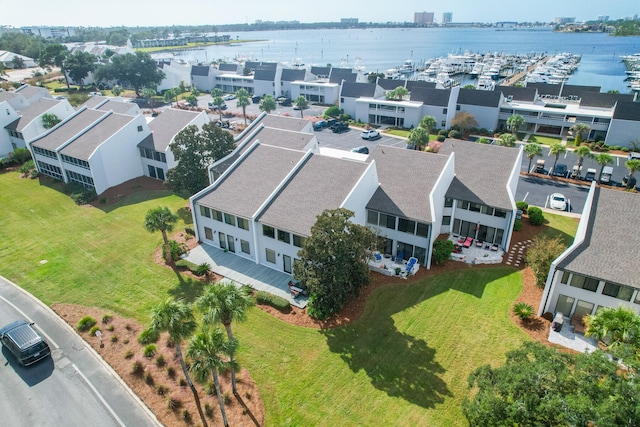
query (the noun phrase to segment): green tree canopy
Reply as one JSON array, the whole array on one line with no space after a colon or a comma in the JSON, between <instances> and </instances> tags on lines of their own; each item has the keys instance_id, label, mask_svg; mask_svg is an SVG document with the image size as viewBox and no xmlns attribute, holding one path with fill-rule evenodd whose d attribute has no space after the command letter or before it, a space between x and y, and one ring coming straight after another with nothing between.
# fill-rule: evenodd
<instances>
[{"instance_id":1,"label":"green tree canopy","mask_svg":"<svg viewBox=\"0 0 640 427\"><path fill-rule=\"evenodd\" d=\"M474 116L470 113L462 111L459 111L454 117L452 121L452 126L458 128L463 135L470 129L478 126L478 123Z\"/></svg>"},{"instance_id":2,"label":"green tree canopy","mask_svg":"<svg viewBox=\"0 0 640 427\"><path fill-rule=\"evenodd\" d=\"M426 116L421 119L419 123L419 127L424 128L427 132L429 134L435 130L437 126L437 122L435 118L432 116Z\"/></svg>"},{"instance_id":3,"label":"green tree canopy","mask_svg":"<svg viewBox=\"0 0 640 427\"><path fill-rule=\"evenodd\" d=\"M550 147L550 154L555 156L554 157L554 161L553 165L551 169L553 171L555 168L558 161L560 155L565 153L567 152L567 148L560 142L559 142L552 144Z\"/></svg>"},{"instance_id":4,"label":"green tree canopy","mask_svg":"<svg viewBox=\"0 0 640 427\"><path fill-rule=\"evenodd\" d=\"M301 116L302 119L303 117L303 110L308 107L308 103L305 97L301 95L297 97L294 101L294 105L299 108Z\"/></svg>"},{"instance_id":5,"label":"green tree canopy","mask_svg":"<svg viewBox=\"0 0 640 427\"><path fill-rule=\"evenodd\" d=\"M259 108L260 110L265 112L268 114L271 112L276 110L276 100L270 95L265 95L261 100L259 104Z\"/></svg>"},{"instance_id":6,"label":"green tree canopy","mask_svg":"<svg viewBox=\"0 0 640 427\"><path fill-rule=\"evenodd\" d=\"M526 263L533 269L536 279L536 285L539 287L544 287L546 282L547 276L549 272L551 264L566 248L559 237L554 238L542 237L535 237L531 245L526 254Z\"/></svg>"},{"instance_id":7,"label":"green tree canopy","mask_svg":"<svg viewBox=\"0 0 640 427\"><path fill-rule=\"evenodd\" d=\"M407 96L409 92L406 88L402 86L399 86L394 89L386 92L386 96L385 94L386 99L391 100L401 100L406 96Z\"/></svg>"},{"instance_id":8,"label":"green tree canopy","mask_svg":"<svg viewBox=\"0 0 640 427\"><path fill-rule=\"evenodd\" d=\"M601 179L604 167L608 164L613 163L614 159L610 154L606 153L601 153L596 156L595 157L596 162L600 165L600 170L598 178L598 182Z\"/></svg>"},{"instance_id":9,"label":"green tree canopy","mask_svg":"<svg viewBox=\"0 0 640 427\"><path fill-rule=\"evenodd\" d=\"M574 125L571 128L575 134L575 146L579 146L583 139L585 135L589 133L590 129L590 126L584 123L578 123Z\"/></svg>"},{"instance_id":10,"label":"green tree canopy","mask_svg":"<svg viewBox=\"0 0 640 427\"><path fill-rule=\"evenodd\" d=\"M234 140L232 135L211 121L203 125L201 132L195 125L188 126L178 133L170 147L175 159L178 164L167 172L167 184L175 193L191 196L206 187L209 183L207 169L209 165L230 153L234 148Z\"/></svg>"},{"instance_id":11,"label":"green tree canopy","mask_svg":"<svg viewBox=\"0 0 640 427\"><path fill-rule=\"evenodd\" d=\"M342 112L339 107L334 105L330 107L325 111L324 116L326 118L335 118L339 117L342 113Z\"/></svg>"},{"instance_id":12,"label":"green tree canopy","mask_svg":"<svg viewBox=\"0 0 640 427\"><path fill-rule=\"evenodd\" d=\"M42 121L43 127L46 129L50 129L62 121L54 114L52 113L47 113L42 115Z\"/></svg>"},{"instance_id":13,"label":"green tree canopy","mask_svg":"<svg viewBox=\"0 0 640 427\"><path fill-rule=\"evenodd\" d=\"M125 28L119 29L109 32L106 40L108 45L119 46L125 46L128 38L128 31Z\"/></svg>"},{"instance_id":14,"label":"green tree canopy","mask_svg":"<svg viewBox=\"0 0 640 427\"><path fill-rule=\"evenodd\" d=\"M160 231L162 235L164 243L166 258L166 262L170 264L174 262L171 253L167 232L173 231L173 226L178 220L178 216L171 211L168 207L156 207L148 210L145 217L144 224L145 229L151 233Z\"/></svg>"},{"instance_id":15,"label":"green tree canopy","mask_svg":"<svg viewBox=\"0 0 640 427\"><path fill-rule=\"evenodd\" d=\"M586 329L585 336L592 336L606 344L610 350L620 357L626 359L630 356L631 362L635 359L640 360L640 314L632 308L624 305L620 305L616 308L610 307L603 307L598 310L596 314L585 316Z\"/></svg>"},{"instance_id":16,"label":"green tree canopy","mask_svg":"<svg viewBox=\"0 0 640 427\"><path fill-rule=\"evenodd\" d=\"M541 156L543 152L542 146L540 144L536 143L529 143L524 147L524 151L526 155L529 160L529 165L527 170L531 172L531 166L533 158Z\"/></svg>"},{"instance_id":17,"label":"green tree canopy","mask_svg":"<svg viewBox=\"0 0 640 427\"><path fill-rule=\"evenodd\" d=\"M96 70L96 78L105 81L115 81L122 85L131 87L135 91L136 96L140 97L140 92L143 87L156 87L165 78L165 74L157 67L155 62L148 53L137 51L135 54L115 55L110 59L110 63L103 65Z\"/></svg>"},{"instance_id":18,"label":"green tree canopy","mask_svg":"<svg viewBox=\"0 0 640 427\"><path fill-rule=\"evenodd\" d=\"M629 178L627 182L627 188L630 188L632 185L632 178L636 172L640 170L640 159L630 159L632 160L627 160L625 163L626 168L629 170Z\"/></svg>"},{"instance_id":19,"label":"green tree canopy","mask_svg":"<svg viewBox=\"0 0 640 427\"><path fill-rule=\"evenodd\" d=\"M424 146L426 146L429 142L429 132L424 128L419 126L410 131L408 137L408 141L415 146L416 150L422 150Z\"/></svg>"},{"instance_id":20,"label":"green tree canopy","mask_svg":"<svg viewBox=\"0 0 640 427\"><path fill-rule=\"evenodd\" d=\"M369 274L367 261L369 256L367 251L375 246L376 236L369 228L349 221L355 213L343 208L332 210L325 210L317 219L311 230L311 235L306 238L302 248L298 253L299 259L294 264L294 276L310 289L309 314L322 320L339 311L346 303L349 297L353 295L357 296L361 288L369 283Z\"/></svg>"},{"instance_id":21,"label":"green tree canopy","mask_svg":"<svg viewBox=\"0 0 640 427\"><path fill-rule=\"evenodd\" d=\"M511 129L512 134L515 136L517 135L518 131L525 123L525 119L522 115L518 114L514 114L508 118L506 123L508 128Z\"/></svg>"},{"instance_id":22,"label":"green tree canopy","mask_svg":"<svg viewBox=\"0 0 640 427\"><path fill-rule=\"evenodd\" d=\"M251 101L247 90L243 88L240 88L236 93L236 106L242 108L245 125L247 124L246 107L250 105Z\"/></svg>"},{"instance_id":23,"label":"green tree canopy","mask_svg":"<svg viewBox=\"0 0 640 427\"><path fill-rule=\"evenodd\" d=\"M617 364L609 359L602 351L576 355L566 354L534 342L524 342L520 348L508 352L504 366L493 368L487 364L473 371L468 378L473 398L463 400L463 412L471 426L583 426L613 427L622 426L635 427L640 426L640 384L635 374L629 375L619 370Z\"/></svg>"},{"instance_id":24,"label":"green tree canopy","mask_svg":"<svg viewBox=\"0 0 640 427\"><path fill-rule=\"evenodd\" d=\"M97 59L95 55L87 52L80 51L68 56L65 61L65 68L69 76L82 88L84 83L84 79L92 72L96 69L96 63Z\"/></svg>"},{"instance_id":25,"label":"green tree canopy","mask_svg":"<svg viewBox=\"0 0 640 427\"><path fill-rule=\"evenodd\" d=\"M499 146L510 147L514 147L516 142L516 137L512 134L505 133L501 135L500 136L497 141Z\"/></svg>"}]
</instances>

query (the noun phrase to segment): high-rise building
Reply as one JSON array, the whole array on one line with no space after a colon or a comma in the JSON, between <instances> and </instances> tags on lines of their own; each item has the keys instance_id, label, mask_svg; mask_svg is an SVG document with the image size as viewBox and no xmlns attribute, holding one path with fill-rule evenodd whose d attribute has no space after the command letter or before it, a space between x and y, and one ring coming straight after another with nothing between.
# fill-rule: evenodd
<instances>
[{"instance_id":1,"label":"high-rise building","mask_svg":"<svg viewBox=\"0 0 640 427\"><path fill-rule=\"evenodd\" d=\"M444 12L442 16L442 25L447 24L452 22L453 14L452 12Z\"/></svg>"},{"instance_id":2,"label":"high-rise building","mask_svg":"<svg viewBox=\"0 0 640 427\"><path fill-rule=\"evenodd\" d=\"M418 25L433 25L434 21L434 13L432 12L415 12L414 15L414 23Z\"/></svg>"},{"instance_id":3,"label":"high-rise building","mask_svg":"<svg viewBox=\"0 0 640 427\"><path fill-rule=\"evenodd\" d=\"M607 15L599 15L597 18L597 20L601 22L605 22L609 21L609 16Z\"/></svg>"},{"instance_id":4,"label":"high-rise building","mask_svg":"<svg viewBox=\"0 0 640 427\"><path fill-rule=\"evenodd\" d=\"M554 19L554 23L557 24L561 25L566 24L571 24L575 23L575 17L557 17L555 18Z\"/></svg>"}]
</instances>

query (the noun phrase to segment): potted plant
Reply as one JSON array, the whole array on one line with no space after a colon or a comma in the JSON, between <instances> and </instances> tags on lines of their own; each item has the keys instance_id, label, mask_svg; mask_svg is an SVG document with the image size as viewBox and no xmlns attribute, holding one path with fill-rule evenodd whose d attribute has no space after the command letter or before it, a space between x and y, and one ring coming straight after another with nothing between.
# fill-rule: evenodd
<instances>
[{"instance_id":1,"label":"potted plant","mask_svg":"<svg viewBox=\"0 0 640 427\"><path fill-rule=\"evenodd\" d=\"M401 269L400 267L396 267L395 270L395 275L398 276L400 275Z\"/></svg>"}]
</instances>

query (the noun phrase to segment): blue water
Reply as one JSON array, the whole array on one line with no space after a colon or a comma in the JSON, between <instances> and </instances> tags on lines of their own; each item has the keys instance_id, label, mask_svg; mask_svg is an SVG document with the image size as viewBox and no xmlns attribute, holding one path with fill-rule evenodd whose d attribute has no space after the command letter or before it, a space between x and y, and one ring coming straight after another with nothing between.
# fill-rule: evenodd
<instances>
[{"instance_id":1,"label":"blue water","mask_svg":"<svg viewBox=\"0 0 640 427\"><path fill-rule=\"evenodd\" d=\"M480 28L440 28L406 29L391 29L309 30L229 33L233 39L262 39L266 41L226 46L209 46L204 49L180 53L175 57L187 60L193 59L205 63L222 58L231 60L238 54L264 61L291 62L298 57L307 65L353 66L358 58L367 71L382 71L400 65L408 58L419 64L428 59L466 51L478 53L549 53L569 52L582 55L581 65L569 80L569 84L601 86L603 91L614 89L627 94L629 89L624 81L625 69L619 56L640 52L640 37L614 37L600 33L556 33L550 30L524 30L502 31Z\"/></svg>"}]
</instances>

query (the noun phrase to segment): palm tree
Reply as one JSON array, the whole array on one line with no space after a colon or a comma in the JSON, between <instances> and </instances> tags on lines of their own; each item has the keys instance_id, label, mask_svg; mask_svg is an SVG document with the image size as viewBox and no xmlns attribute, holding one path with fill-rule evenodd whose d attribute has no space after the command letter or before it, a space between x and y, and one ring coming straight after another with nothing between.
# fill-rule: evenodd
<instances>
[{"instance_id":1,"label":"palm tree","mask_svg":"<svg viewBox=\"0 0 640 427\"><path fill-rule=\"evenodd\" d=\"M221 108L224 103L223 94L222 90L218 88L214 88L213 90L212 88L211 94L213 98L213 103L217 106L220 117L220 122L222 122L222 108Z\"/></svg>"},{"instance_id":2,"label":"palm tree","mask_svg":"<svg viewBox=\"0 0 640 427\"><path fill-rule=\"evenodd\" d=\"M554 170L560 155L566 153L567 149L566 148L563 144L558 142L559 143L555 143L550 146L550 154L554 155L555 157L554 163L552 168L551 169L552 172Z\"/></svg>"},{"instance_id":3,"label":"palm tree","mask_svg":"<svg viewBox=\"0 0 640 427\"><path fill-rule=\"evenodd\" d=\"M589 157L591 153L589 147L585 145L586 146L580 146L574 150L574 154L579 157L578 158L578 177L580 176L581 168L582 170L583 161L585 157Z\"/></svg>"},{"instance_id":4,"label":"palm tree","mask_svg":"<svg viewBox=\"0 0 640 427\"><path fill-rule=\"evenodd\" d=\"M276 109L276 102L272 95L265 95L262 99L259 104L259 108L260 110L265 112L268 114Z\"/></svg>"},{"instance_id":5,"label":"palm tree","mask_svg":"<svg viewBox=\"0 0 640 427\"><path fill-rule=\"evenodd\" d=\"M640 159L634 159L630 160L626 160L625 165L629 171L629 178L627 181L627 187L625 188L631 188L632 186L633 177L634 173L640 170Z\"/></svg>"},{"instance_id":6,"label":"palm tree","mask_svg":"<svg viewBox=\"0 0 640 427\"><path fill-rule=\"evenodd\" d=\"M241 107L242 108L245 124L246 125L247 124L246 107L250 105L251 101L249 97L249 94L246 89L242 88L236 92L237 101L236 103L237 107Z\"/></svg>"},{"instance_id":7,"label":"palm tree","mask_svg":"<svg viewBox=\"0 0 640 427\"><path fill-rule=\"evenodd\" d=\"M586 124L582 123L578 123L571 127L574 132L576 136L575 137L575 146L579 146L582 140L583 135L588 133L590 129L590 127Z\"/></svg>"},{"instance_id":8,"label":"palm tree","mask_svg":"<svg viewBox=\"0 0 640 427\"><path fill-rule=\"evenodd\" d=\"M526 121L524 117L522 115L518 114L514 114L508 118L506 123L509 128L511 129L512 135L517 137L518 130L524 125Z\"/></svg>"},{"instance_id":9,"label":"palm tree","mask_svg":"<svg viewBox=\"0 0 640 427\"><path fill-rule=\"evenodd\" d=\"M543 151L542 149L542 145L537 143L529 143L524 147L524 151L529 160L528 172L529 171L531 171L531 166L533 158L537 157L542 156Z\"/></svg>"},{"instance_id":10,"label":"palm tree","mask_svg":"<svg viewBox=\"0 0 640 427\"><path fill-rule=\"evenodd\" d=\"M182 301L177 301L167 300L155 308L152 312L150 331L154 333L168 332L171 342L175 345L176 355L179 361L188 384L194 396L194 398L203 426L208 427L204 414L202 410L198 394L189 375L183 356L182 349L182 341L193 334L197 326L191 305L187 304Z\"/></svg>"},{"instance_id":11,"label":"palm tree","mask_svg":"<svg viewBox=\"0 0 640 427\"><path fill-rule=\"evenodd\" d=\"M153 101L155 94L156 96L156 92L154 89L150 88L144 88L142 93L144 98L148 101L147 102L151 107L153 110Z\"/></svg>"},{"instance_id":12,"label":"palm tree","mask_svg":"<svg viewBox=\"0 0 640 427\"><path fill-rule=\"evenodd\" d=\"M420 120L419 127L424 128L427 132L429 134L436 128L437 124L437 122L435 118L431 116L425 116Z\"/></svg>"},{"instance_id":13,"label":"palm tree","mask_svg":"<svg viewBox=\"0 0 640 427\"><path fill-rule=\"evenodd\" d=\"M598 182L600 182L602 175L604 167L608 164L612 163L614 160L613 156L607 153L601 153L595 157L596 162L601 166L598 178Z\"/></svg>"},{"instance_id":14,"label":"palm tree","mask_svg":"<svg viewBox=\"0 0 640 427\"><path fill-rule=\"evenodd\" d=\"M501 135L500 136L498 140L498 145L506 147L511 147L515 146L515 143L517 139L514 135L506 133L505 133Z\"/></svg>"},{"instance_id":15,"label":"palm tree","mask_svg":"<svg viewBox=\"0 0 640 427\"><path fill-rule=\"evenodd\" d=\"M597 339L606 343L609 347L613 349L622 344L640 344L640 315L632 308L621 305L617 308L605 307L599 310L597 314L586 316L585 323L587 327L585 332L585 336L593 336Z\"/></svg>"},{"instance_id":16,"label":"palm tree","mask_svg":"<svg viewBox=\"0 0 640 427\"><path fill-rule=\"evenodd\" d=\"M294 105L298 108L300 109L301 117L302 119L303 117L303 110L308 107L308 102L304 96L300 95L294 101Z\"/></svg>"},{"instance_id":17,"label":"palm tree","mask_svg":"<svg viewBox=\"0 0 640 427\"><path fill-rule=\"evenodd\" d=\"M162 233L165 249L166 263L173 264L173 260L167 233L173 230L173 226L178 220L178 216L171 211L168 207L156 207L148 210L145 217L144 224L145 229L151 233L158 231Z\"/></svg>"},{"instance_id":18,"label":"palm tree","mask_svg":"<svg viewBox=\"0 0 640 427\"><path fill-rule=\"evenodd\" d=\"M408 138L409 142L413 144L416 150L422 150L425 145L429 143L429 132L422 127L419 126L410 131Z\"/></svg>"},{"instance_id":19,"label":"palm tree","mask_svg":"<svg viewBox=\"0 0 640 427\"><path fill-rule=\"evenodd\" d=\"M187 348L187 356L191 361L190 370L195 374L197 379L202 382L206 381L210 373L212 374L224 425L228 427L228 423L219 382L218 372L222 371L232 362L227 362L221 357L231 355L237 347L237 342L234 340L226 340L223 331L219 328L206 330L192 337Z\"/></svg>"},{"instance_id":20,"label":"palm tree","mask_svg":"<svg viewBox=\"0 0 640 427\"><path fill-rule=\"evenodd\" d=\"M246 319L248 308L253 305L253 301L247 292L243 288L239 288L233 283L228 283L208 287L205 292L196 302L197 307L204 312L203 322L207 325L212 325L219 322L223 324L225 328L230 341L234 340L231 325L232 321L242 321ZM230 355L232 366L231 374L232 384L234 395L237 391L236 386L234 360L233 351Z\"/></svg>"}]
</instances>

